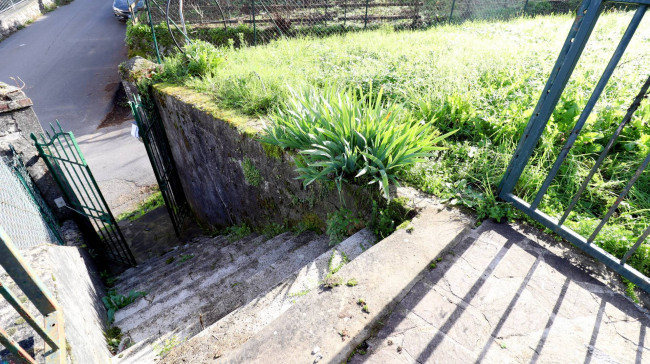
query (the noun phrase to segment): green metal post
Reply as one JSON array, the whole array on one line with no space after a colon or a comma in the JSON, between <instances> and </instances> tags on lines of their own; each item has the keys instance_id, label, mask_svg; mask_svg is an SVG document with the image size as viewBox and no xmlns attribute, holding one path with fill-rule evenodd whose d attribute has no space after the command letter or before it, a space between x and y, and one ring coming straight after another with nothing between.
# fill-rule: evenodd
<instances>
[{"instance_id":1,"label":"green metal post","mask_svg":"<svg viewBox=\"0 0 650 364\"><path fill-rule=\"evenodd\" d=\"M347 14L347 0L345 0L344 5L344 21L343 25L344 27L346 26Z\"/></svg>"},{"instance_id":2,"label":"green metal post","mask_svg":"<svg viewBox=\"0 0 650 364\"><path fill-rule=\"evenodd\" d=\"M369 0L366 0L365 7L364 25L364 30L367 26L368 16L368 4Z\"/></svg>"},{"instance_id":3,"label":"green metal post","mask_svg":"<svg viewBox=\"0 0 650 364\"><path fill-rule=\"evenodd\" d=\"M253 26L253 45L256 45L256 27L255 8L255 1L253 0L251 0L251 11Z\"/></svg>"},{"instance_id":4,"label":"green metal post","mask_svg":"<svg viewBox=\"0 0 650 364\"><path fill-rule=\"evenodd\" d=\"M160 64L162 63L158 45L157 42L155 31L152 19L150 3L149 0L145 0L145 4L147 8L148 18L150 27L152 34L152 38L156 54L157 59L157 63Z\"/></svg>"},{"instance_id":5,"label":"green metal post","mask_svg":"<svg viewBox=\"0 0 650 364\"><path fill-rule=\"evenodd\" d=\"M525 3L523 10L524 15L525 14L527 10L527 6L529 2L529 0L526 0Z\"/></svg>"},{"instance_id":6,"label":"green metal post","mask_svg":"<svg viewBox=\"0 0 650 364\"><path fill-rule=\"evenodd\" d=\"M453 21L452 20L453 15L454 11L455 5L456 0L453 0L452 4L449 18L449 22Z\"/></svg>"}]
</instances>

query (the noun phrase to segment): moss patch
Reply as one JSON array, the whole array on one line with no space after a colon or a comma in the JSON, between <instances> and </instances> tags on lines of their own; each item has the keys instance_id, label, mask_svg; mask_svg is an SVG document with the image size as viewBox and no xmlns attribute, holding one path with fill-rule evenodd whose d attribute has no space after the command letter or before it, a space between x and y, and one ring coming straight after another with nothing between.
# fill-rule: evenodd
<instances>
[{"instance_id":1,"label":"moss patch","mask_svg":"<svg viewBox=\"0 0 650 364\"><path fill-rule=\"evenodd\" d=\"M244 175L246 182L250 185L255 187L259 187L262 181L261 175L259 171L252 161L248 158L244 158L242 165Z\"/></svg>"},{"instance_id":2,"label":"moss patch","mask_svg":"<svg viewBox=\"0 0 650 364\"><path fill-rule=\"evenodd\" d=\"M235 111L219 108L210 96L197 92L183 86L169 83L159 83L152 86L156 91L163 95L168 95L187 104L191 105L196 109L206 113L217 119L225 121L243 133L250 136L257 136L263 129L263 123L258 119L245 116Z\"/></svg>"},{"instance_id":3,"label":"moss patch","mask_svg":"<svg viewBox=\"0 0 650 364\"><path fill-rule=\"evenodd\" d=\"M261 144L263 149L268 157L280 160L282 159L283 151L281 148L275 145L270 144L262 142Z\"/></svg>"}]
</instances>

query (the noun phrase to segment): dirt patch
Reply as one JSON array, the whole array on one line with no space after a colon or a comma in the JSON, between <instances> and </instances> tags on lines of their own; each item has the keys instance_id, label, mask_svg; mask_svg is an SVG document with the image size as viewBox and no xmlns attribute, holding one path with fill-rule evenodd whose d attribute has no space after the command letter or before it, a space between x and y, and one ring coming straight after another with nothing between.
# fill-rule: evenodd
<instances>
[{"instance_id":1,"label":"dirt patch","mask_svg":"<svg viewBox=\"0 0 650 364\"><path fill-rule=\"evenodd\" d=\"M120 83L113 97L112 110L103 118L98 127L98 129L119 125L126 121L133 120L133 119L127 96L121 83ZM117 86L114 82L105 86L105 91L109 92Z\"/></svg>"}]
</instances>

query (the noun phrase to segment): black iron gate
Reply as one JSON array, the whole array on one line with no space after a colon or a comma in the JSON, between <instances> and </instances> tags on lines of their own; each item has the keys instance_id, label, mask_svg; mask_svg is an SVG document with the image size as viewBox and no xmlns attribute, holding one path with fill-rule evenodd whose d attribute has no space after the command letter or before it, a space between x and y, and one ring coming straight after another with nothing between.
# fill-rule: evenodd
<instances>
[{"instance_id":1,"label":"black iron gate","mask_svg":"<svg viewBox=\"0 0 650 364\"><path fill-rule=\"evenodd\" d=\"M143 105L141 98L137 93L132 95L133 100L129 102L139 130L139 134L144 144L161 192L174 227L177 236L180 236L183 229L183 224L188 214L189 210L187 202L172 154L162 121L160 118L153 105Z\"/></svg>"},{"instance_id":2,"label":"black iron gate","mask_svg":"<svg viewBox=\"0 0 650 364\"><path fill-rule=\"evenodd\" d=\"M127 266L134 266L136 262L97 184L72 133L63 131L59 123L57 122L58 131L51 125L53 134L46 132L40 135L40 141L32 132L31 136L39 153L52 173L64 196L68 207L83 217L90 229L80 225L83 231L96 235L95 241L88 242L102 260Z\"/></svg>"}]
</instances>

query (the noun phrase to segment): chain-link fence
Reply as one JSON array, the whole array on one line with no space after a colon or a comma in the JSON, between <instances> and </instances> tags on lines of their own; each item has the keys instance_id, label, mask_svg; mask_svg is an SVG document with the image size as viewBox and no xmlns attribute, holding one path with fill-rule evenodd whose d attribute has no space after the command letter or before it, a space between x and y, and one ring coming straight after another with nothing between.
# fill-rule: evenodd
<instances>
[{"instance_id":1,"label":"chain-link fence","mask_svg":"<svg viewBox=\"0 0 650 364\"><path fill-rule=\"evenodd\" d=\"M578 8L581 0L151 0L153 23L165 23L177 43L182 44L185 32L191 39L202 39L218 45L254 45L282 37L290 37L303 35L321 36L374 28L387 25L400 29L410 29L423 28L440 23L482 19L504 19L520 16L571 12Z\"/></svg>"},{"instance_id":2,"label":"chain-link fence","mask_svg":"<svg viewBox=\"0 0 650 364\"><path fill-rule=\"evenodd\" d=\"M15 8L15 6L27 0L0 0L0 14L11 9Z\"/></svg>"},{"instance_id":3,"label":"chain-link fence","mask_svg":"<svg viewBox=\"0 0 650 364\"><path fill-rule=\"evenodd\" d=\"M0 224L19 248L26 248L45 243L62 244L62 239L54 218L45 203L38 194L27 172L18 155L0 158Z\"/></svg>"}]
</instances>

